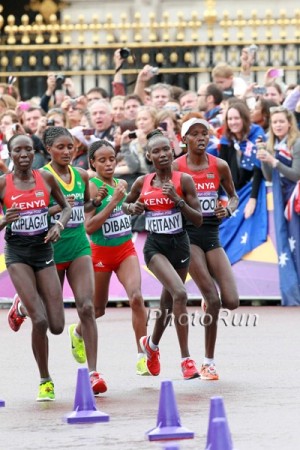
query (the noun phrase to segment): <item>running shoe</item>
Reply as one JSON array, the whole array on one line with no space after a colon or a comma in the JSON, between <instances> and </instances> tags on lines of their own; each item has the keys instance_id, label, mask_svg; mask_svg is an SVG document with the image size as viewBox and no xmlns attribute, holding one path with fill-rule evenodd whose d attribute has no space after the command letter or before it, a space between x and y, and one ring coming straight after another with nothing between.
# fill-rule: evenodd
<instances>
[{"instance_id":1,"label":"running shoe","mask_svg":"<svg viewBox=\"0 0 300 450\"><path fill-rule=\"evenodd\" d=\"M158 376L160 372L160 356L159 349L155 350L152 350L149 344L150 337L146 336L140 338L140 344L142 349L146 356L147 363L147 367L150 374L154 376Z\"/></svg>"},{"instance_id":2,"label":"running shoe","mask_svg":"<svg viewBox=\"0 0 300 450\"><path fill-rule=\"evenodd\" d=\"M20 303L21 305L21 300L17 293L15 294L11 308L9 309L8 316L8 322L11 329L16 332L18 331L25 320L26 320L26 316L23 316L19 314L18 307Z\"/></svg>"},{"instance_id":3,"label":"running shoe","mask_svg":"<svg viewBox=\"0 0 300 450\"><path fill-rule=\"evenodd\" d=\"M70 339L71 347L72 352L73 356L78 363L82 364L86 362L86 357L85 346L83 338L78 338L74 333L77 324L73 324L69 326L68 330Z\"/></svg>"},{"instance_id":4,"label":"running shoe","mask_svg":"<svg viewBox=\"0 0 300 450\"><path fill-rule=\"evenodd\" d=\"M201 380L219 380L219 376L217 373L215 365L213 364L209 365L209 364L204 365L204 363L201 367L200 372L200 376Z\"/></svg>"},{"instance_id":5,"label":"running shoe","mask_svg":"<svg viewBox=\"0 0 300 450\"><path fill-rule=\"evenodd\" d=\"M98 372L94 372L90 375L90 379L91 385L94 395L96 395L100 393L103 393L107 391L107 387L106 383L103 378L102 379L100 375Z\"/></svg>"},{"instance_id":6,"label":"running shoe","mask_svg":"<svg viewBox=\"0 0 300 450\"><path fill-rule=\"evenodd\" d=\"M47 381L47 382L40 384L39 389L38 395L36 401L40 402L45 401L54 401L55 399L54 385L52 381Z\"/></svg>"},{"instance_id":7,"label":"running shoe","mask_svg":"<svg viewBox=\"0 0 300 450\"><path fill-rule=\"evenodd\" d=\"M147 366L146 356L144 356L137 361L136 366L136 374L142 376L147 376L151 374L149 372Z\"/></svg>"},{"instance_id":8,"label":"running shoe","mask_svg":"<svg viewBox=\"0 0 300 450\"><path fill-rule=\"evenodd\" d=\"M191 359L187 359L183 361L182 360L181 367L183 377L185 380L189 380L194 378L198 378L200 376L198 371L196 365L195 361Z\"/></svg>"}]
</instances>

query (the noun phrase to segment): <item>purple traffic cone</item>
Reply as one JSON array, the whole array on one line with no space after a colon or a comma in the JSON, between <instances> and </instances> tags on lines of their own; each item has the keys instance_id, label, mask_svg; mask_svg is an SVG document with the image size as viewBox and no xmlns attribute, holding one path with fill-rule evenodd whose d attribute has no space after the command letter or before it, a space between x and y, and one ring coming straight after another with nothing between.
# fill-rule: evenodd
<instances>
[{"instance_id":1,"label":"purple traffic cone","mask_svg":"<svg viewBox=\"0 0 300 450\"><path fill-rule=\"evenodd\" d=\"M94 395L91 387L89 373L87 368L79 368L78 370L76 391L74 403L74 408L73 412L64 416L64 420L68 423L72 424L77 423L107 422L109 421L109 415L106 414L97 410L95 403Z\"/></svg>"},{"instance_id":2,"label":"purple traffic cone","mask_svg":"<svg viewBox=\"0 0 300 450\"><path fill-rule=\"evenodd\" d=\"M180 420L177 408L172 382L170 381L163 381L161 384L159 407L157 419L157 426L146 433L150 441L180 439L190 439L194 438L194 433L187 429L181 426Z\"/></svg>"},{"instance_id":3,"label":"purple traffic cone","mask_svg":"<svg viewBox=\"0 0 300 450\"><path fill-rule=\"evenodd\" d=\"M215 396L217 397L211 397L210 402L210 408L209 419L207 435L206 448L206 450L211 449L210 445L212 441L212 423L213 419L218 418L224 418L226 425L226 432L228 436L228 441L229 441L231 446L232 446L232 442L231 435L227 421L227 419L224 404L223 399L224 398L220 397Z\"/></svg>"},{"instance_id":4,"label":"purple traffic cone","mask_svg":"<svg viewBox=\"0 0 300 450\"><path fill-rule=\"evenodd\" d=\"M228 427L226 419L223 417L218 417L213 419L211 424L212 434L212 439L209 445L209 450L233 450L231 439L229 438L228 431Z\"/></svg>"},{"instance_id":5,"label":"purple traffic cone","mask_svg":"<svg viewBox=\"0 0 300 450\"><path fill-rule=\"evenodd\" d=\"M5 405L5 401L0 399L0 407L4 407Z\"/></svg>"}]
</instances>

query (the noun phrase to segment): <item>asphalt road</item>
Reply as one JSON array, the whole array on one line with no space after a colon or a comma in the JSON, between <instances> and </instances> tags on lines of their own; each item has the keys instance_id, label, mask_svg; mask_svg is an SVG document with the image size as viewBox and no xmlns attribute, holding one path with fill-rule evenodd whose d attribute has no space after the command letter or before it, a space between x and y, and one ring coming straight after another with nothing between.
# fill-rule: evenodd
<instances>
[{"instance_id":1,"label":"asphalt road","mask_svg":"<svg viewBox=\"0 0 300 450\"><path fill-rule=\"evenodd\" d=\"M30 347L30 324L28 319L18 333L11 332L7 324L7 310L0 310L0 331L1 341L0 352L1 368L0 399L5 400L7 406L0 408L0 450L39 449L69 449L112 450L163 449L167 447L166 443L149 442L144 433L156 426L161 385L164 380L172 381L176 403L182 425L195 433L195 439L176 442L178 449L205 449L210 400L211 396L222 396L235 449L240 450L299 450L300 370L299 348L300 336L299 318L300 308L262 307L241 307L238 311L238 316L220 322L216 358L220 379L216 382L195 380L185 381L181 379L179 350L174 326L168 328L161 342L161 375L157 377L139 377L135 375L136 352L129 308L108 308L106 316L98 321L99 339L99 370L103 373L108 385L108 391L96 400L97 409L110 415L110 422L85 425L69 425L62 420L64 415L72 412L75 396L78 364L74 361L70 352L67 330L60 336L50 336L50 368L55 385L56 401L52 403L39 403L35 401L39 379L37 370ZM190 346L191 354L200 366L203 355L203 328L199 323L200 307L189 307L190 314L194 313L194 326L190 326ZM75 308L66 308L66 326L77 320L77 314ZM253 327L255 316L247 317L247 313L259 315ZM149 331L154 326L150 320ZM241 326L236 326L242 317Z\"/></svg>"}]
</instances>

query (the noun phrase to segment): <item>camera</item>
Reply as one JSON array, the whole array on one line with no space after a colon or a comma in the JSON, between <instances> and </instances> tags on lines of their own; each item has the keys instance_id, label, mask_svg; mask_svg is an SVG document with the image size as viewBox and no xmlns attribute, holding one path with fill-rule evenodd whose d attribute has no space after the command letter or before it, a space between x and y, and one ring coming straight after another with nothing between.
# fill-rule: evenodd
<instances>
[{"instance_id":1,"label":"camera","mask_svg":"<svg viewBox=\"0 0 300 450\"><path fill-rule=\"evenodd\" d=\"M256 95L264 95L266 92L267 91L265 86L255 86L257 87L253 87L252 92Z\"/></svg>"},{"instance_id":2,"label":"camera","mask_svg":"<svg viewBox=\"0 0 300 450\"><path fill-rule=\"evenodd\" d=\"M57 74L56 76L55 74L56 84L56 89L61 90L62 88L62 86L65 80L65 76L62 74Z\"/></svg>"},{"instance_id":3,"label":"camera","mask_svg":"<svg viewBox=\"0 0 300 450\"><path fill-rule=\"evenodd\" d=\"M159 129L160 127L163 131L167 131L167 125L169 125L165 122L160 122L158 126L159 126Z\"/></svg>"},{"instance_id":4,"label":"camera","mask_svg":"<svg viewBox=\"0 0 300 450\"><path fill-rule=\"evenodd\" d=\"M134 139L137 138L137 135L135 131L130 131L132 132L129 132L128 136L130 139Z\"/></svg>"},{"instance_id":5,"label":"camera","mask_svg":"<svg viewBox=\"0 0 300 450\"><path fill-rule=\"evenodd\" d=\"M255 44L252 44L249 48L249 52L253 54L255 54L257 52L258 48Z\"/></svg>"},{"instance_id":6,"label":"camera","mask_svg":"<svg viewBox=\"0 0 300 450\"><path fill-rule=\"evenodd\" d=\"M92 128L83 128L82 131L84 136L90 136L94 135L95 130Z\"/></svg>"},{"instance_id":7,"label":"camera","mask_svg":"<svg viewBox=\"0 0 300 450\"><path fill-rule=\"evenodd\" d=\"M74 110L77 106L77 99L71 99L70 101L70 105Z\"/></svg>"},{"instance_id":8,"label":"camera","mask_svg":"<svg viewBox=\"0 0 300 450\"><path fill-rule=\"evenodd\" d=\"M47 121L46 125L49 126L54 126L55 124L55 123L54 119L51 119L47 120Z\"/></svg>"},{"instance_id":9,"label":"camera","mask_svg":"<svg viewBox=\"0 0 300 450\"><path fill-rule=\"evenodd\" d=\"M155 75L158 74L159 70L159 68L157 67L152 67L151 72L151 73Z\"/></svg>"},{"instance_id":10,"label":"camera","mask_svg":"<svg viewBox=\"0 0 300 450\"><path fill-rule=\"evenodd\" d=\"M121 48L120 51L120 55L122 59L127 59L131 54L131 50L128 48Z\"/></svg>"}]
</instances>

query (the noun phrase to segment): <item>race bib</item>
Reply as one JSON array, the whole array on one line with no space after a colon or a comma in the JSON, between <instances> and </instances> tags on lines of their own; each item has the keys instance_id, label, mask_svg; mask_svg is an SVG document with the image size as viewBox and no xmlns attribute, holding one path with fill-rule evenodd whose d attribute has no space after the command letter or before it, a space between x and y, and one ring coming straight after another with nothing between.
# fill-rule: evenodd
<instances>
[{"instance_id":1,"label":"race bib","mask_svg":"<svg viewBox=\"0 0 300 450\"><path fill-rule=\"evenodd\" d=\"M130 216L125 215L122 210L118 210L113 212L110 216L104 223L102 226L103 235L108 239L111 239L125 236L130 234L132 230L131 229L131 223Z\"/></svg>"},{"instance_id":2,"label":"race bib","mask_svg":"<svg viewBox=\"0 0 300 450\"><path fill-rule=\"evenodd\" d=\"M12 234L16 235L25 236L31 236L41 234L48 230L48 207L46 210L45 208L37 210L20 212L20 219L19 219L11 224L11 228Z\"/></svg>"},{"instance_id":3,"label":"race bib","mask_svg":"<svg viewBox=\"0 0 300 450\"><path fill-rule=\"evenodd\" d=\"M174 210L162 211L158 212L152 211L147 211L145 219L145 226L146 230L152 233L165 234L177 234L183 230L182 215L180 211Z\"/></svg>"},{"instance_id":4,"label":"race bib","mask_svg":"<svg viewBox=\"0 0 300 450\"><path fill-rule=\"evenodd\" d=\"M217 203L218 197L217 192L211 192L199 193L198 191L198 196L200 203L203 216L211 216L215 215L215 209L217 205Z\"/></svg>"}]
</instances>

